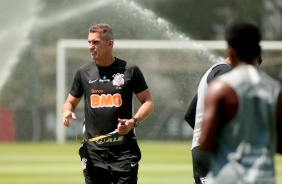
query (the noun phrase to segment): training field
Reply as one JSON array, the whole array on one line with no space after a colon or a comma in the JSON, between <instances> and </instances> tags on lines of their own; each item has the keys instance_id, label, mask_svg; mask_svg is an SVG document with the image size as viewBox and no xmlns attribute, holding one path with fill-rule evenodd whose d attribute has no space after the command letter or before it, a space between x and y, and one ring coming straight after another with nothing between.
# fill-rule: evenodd
<instances>
[{"instance_id":1,"label":"training field","mask_svg":"<svg viewBox=\"0 0 282 184\"><path fill-rule=\"evenodd\" d=\"M40 143L20 143L6 144L0 143L0 184L48 184L84 184L83 177L81 170L81 164L77 153L80 146L77 142L69 142L63 145L58 145L53 142L42 142ZM191 142L180 141L176 142L168 141L139 141L139 144L142 151L142 159L140 163L139 176L139 184L155 184L159 183L166 184L192 184L192 167L190 149ZM277 184L282 184L282 156L276 156L277 174Z\"/></svg>"}]
</instances>

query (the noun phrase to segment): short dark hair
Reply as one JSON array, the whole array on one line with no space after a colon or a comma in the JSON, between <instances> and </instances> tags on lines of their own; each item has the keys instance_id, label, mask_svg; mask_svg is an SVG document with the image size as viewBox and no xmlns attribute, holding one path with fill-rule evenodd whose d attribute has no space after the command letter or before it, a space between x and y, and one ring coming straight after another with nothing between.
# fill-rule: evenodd
<instances>
[{"instance_id":1,"label":"short dark hair","mask_svg":"<svg viewBox=\"0 0 282 184\"><path fill-rule=\"evenodd\" d=\"M107 40L111 40L113 39L113 35L111 26L108 24L103 23L99 23L99 24L94 25L89 28L89 33L97 33L95 32L101 33L102 37Z\"/></svg>"},{"instance_id":2,"label":"short dark hair","mask_svg":"<svg viewBox=\"0 0 282 184\"><path fill-rule=\"evenodd\" d=\"M225 37L228 44L229 45L235 49L239 58L244 61L249 62L250 62L256 57L260 54L261 47L260 46L261 34L258 28L254 23L241 21L236 21L232 23L227 27Z\"/></svg>"}]
</instances>

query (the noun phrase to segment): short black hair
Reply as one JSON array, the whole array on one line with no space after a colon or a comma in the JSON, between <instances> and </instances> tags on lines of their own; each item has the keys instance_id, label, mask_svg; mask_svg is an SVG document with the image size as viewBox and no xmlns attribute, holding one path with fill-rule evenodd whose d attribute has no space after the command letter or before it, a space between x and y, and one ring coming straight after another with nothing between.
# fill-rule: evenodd
<instances>
[{"instance_id":1,"label":"short black hair","mask_svg":"<svg viewBox=\"0 0 282 184\"><path fill-rule=\"evenodd\" d=\"M249 62L251 61L260 54L261 46L260 48L261 34L258 28L254 23L242 21L235 21L228 26L225 33L225 37L228 44L229 45L235 49L239 58L244 61Z\"/></svg>"}]
</instances>

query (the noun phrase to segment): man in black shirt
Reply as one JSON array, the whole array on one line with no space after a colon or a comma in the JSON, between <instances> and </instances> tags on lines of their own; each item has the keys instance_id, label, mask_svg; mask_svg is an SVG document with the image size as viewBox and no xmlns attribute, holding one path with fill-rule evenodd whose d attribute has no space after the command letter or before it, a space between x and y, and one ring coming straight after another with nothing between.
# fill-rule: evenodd
<instances>
[{"instance_id":1,"label":"man in black shirt","mask_svg":"<svg viewBox=\"0 0 282 184\"><path fill-rule=\"evenodd\" d=\"M71 126L70 119L76 119L75 110L83 95L84 99L85 120L83 128L84 137L90 139L111 132L115 130L119 135L113 139L95 142L88 142L83 144L79 151L82 163L82 168L86 184L136 184L138 176L138 163L141 158L141 153L137 143L134 128L151 114L154 108L153 101L148 87L141 71L137 66L120 59L113 56L112 50L114 44L112 30L109 24L98 24L90 27L88 38L90 54L93 61L85 64L78 69L75 75L71 89L62 111L62 122L67 127ZM142 104L134 115L132 108L133 92Z\"/></svg>"}]
</instances>

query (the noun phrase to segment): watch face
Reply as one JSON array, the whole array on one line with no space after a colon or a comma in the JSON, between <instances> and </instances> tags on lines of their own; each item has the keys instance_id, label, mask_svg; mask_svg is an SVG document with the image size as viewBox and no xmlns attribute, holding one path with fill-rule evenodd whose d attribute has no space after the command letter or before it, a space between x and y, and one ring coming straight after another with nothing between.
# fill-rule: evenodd
<instances>
[{"instance_id":1,"label":"watch face","mask_svg":"<svg viewBox=\"0 0 282 184\"><path fill-rule=\"evenodd\" d=\"M137 127L139 124L136 120L134 126L135 127Z\"/></svg>"},{"instance_id":2,"label":"watch face","mask_svg":"<svg viewBox=\"0 0 282 184\"><path fill-rule=\"evenodd\" d=\"M133 118L134 122L134 127L137 127L139 124L138 120L135 118Z\"/></svg>"}]
</instances>

